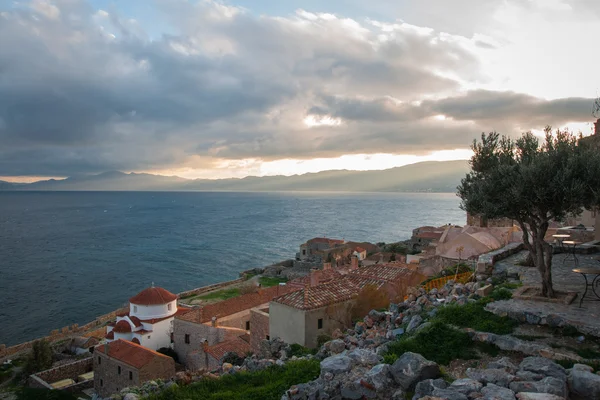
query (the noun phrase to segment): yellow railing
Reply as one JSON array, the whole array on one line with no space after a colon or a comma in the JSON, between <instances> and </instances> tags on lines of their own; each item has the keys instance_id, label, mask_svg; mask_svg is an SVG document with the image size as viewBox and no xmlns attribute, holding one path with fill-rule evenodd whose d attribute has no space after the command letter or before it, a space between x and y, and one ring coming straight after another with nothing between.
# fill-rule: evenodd
<instances>
[{"instance_id":1,"label":"yellow railing","mask_svg":"<svg viewBox=\"0 0 600 400\"><path fill-rule=\"evenodd\" d=\"M434 288L441 289L449 280L453 280L458 283L465 283L470 281L474 276L473 272L468 272L455 275L451 275L444 277L435 279L428 282L420 286L427 291L429 291Z\"/></svg>"}]
</instances>

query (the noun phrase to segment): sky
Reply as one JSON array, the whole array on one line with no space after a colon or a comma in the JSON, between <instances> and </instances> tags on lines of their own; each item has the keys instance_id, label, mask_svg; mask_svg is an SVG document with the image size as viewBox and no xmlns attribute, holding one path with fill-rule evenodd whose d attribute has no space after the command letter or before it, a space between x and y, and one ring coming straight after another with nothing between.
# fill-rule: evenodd
<instances>
[{"instance_id":1,"label":"sky","mask_svg":"<svg viewBox=\"0 0 600 400\"><path fill-rule=\"evenodd\" d=\"M0 180L23 181L99 173L107 171L142 172L208 179L302 173L333 169L384 169L420 161L468 159L470 143L484 132L496 131L513 136L529 130L540 132L547 125L591 133L592 105L600 90L598 39L600 35L600 3L595 0L333 0L325 1L260 0L202 1L168 0L42 0L22 1L0 0Z\"/></svg>"}]
</instances>

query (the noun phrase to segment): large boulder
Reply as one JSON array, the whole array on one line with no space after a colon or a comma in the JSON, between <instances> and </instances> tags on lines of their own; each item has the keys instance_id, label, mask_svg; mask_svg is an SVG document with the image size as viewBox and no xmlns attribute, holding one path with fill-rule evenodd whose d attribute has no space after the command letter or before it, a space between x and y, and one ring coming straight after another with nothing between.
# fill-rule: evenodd
<instances>
[{"instance_id":1,"label":"large boulder","mask_svg":"<svg viewBox=\"0 0 600 400\"><path fill-rule=\"evenodd\" d=\"M509 388L515 392L532 392L553 394L558 396L567 397L568 393L566 381L552 377L546 377L539 381L526 381L512 382Z\"/></svg>"},{"instance_id":2,"label":"large boulder","mask_svg":"<svg viewBox=\"0 0 600 400\"><path fill-rule=\"evenodd\" d=\"M587 366L579 364L576 364L570 371L568 378L568 385L571 392L572 393L587 399L600 399L600 375L597 375L591 372Z\"/></svg>"},{"instance_id":3,"label":"large boulder","mask_svg":"<svg viewBox=\"0 0 600 400\"><path fill-rule=\"evenodd\" d=\"M425 396L431 395L437 389L446 389L448 385L443 379L439 378L437 379L427 379L416 384L415 389L415 393L412 399L418 399Z\"/></svg>"},{"instance_id":4,"label":"large boulder","mask_svg":"<svg viewBox=\"0 0 600 400\"><path fill-rule=\"evenodd\" d=\"M410 320L410 321L406 329L406 332L409 333L414 330L420 325L423 320L421 316L419 315L414 315Z\"/></svg>"},{"instance_id":5,"label":"large boulder","mask_svg":"<svg viewBox=\"0 0 600 400\"><path fill-rule=\"evenodd\" d=\"M503 369L507 372L514 375L518 369L510 360L510 359L506 357L503 357L498 360L491 362L487 365L487 368L492 369Z\"/></svg>"},{"instance_id":6,"label":"large boulder","mask_svg":"<svg viewBox=\"0 0 600 400\"><path fill-rule=\"evenodd\" d=\"M550 376L558 379L565 380L567 375L565 369L560 365L546 358L540 357L528 357L523 360L519 366L520 370L532 372L544 375L545 376Z\"/></svg>"},{"instance_id":7,"label":"large boulder","mask_svg":"<svg viewBox=\"0 0 600 400\"><path fill-rule=\"evenodd\" d=\"M327 343L326 346L332 354L338 354L344 351L345 349L345 344L343 340L339 339L335 339Z\"/></svg>"},{"instance_id":8,"label":"large boulder","mask_svg":"<svg viewBox=\"0 0 600 400\"><path fill-rule=\"evenodd\" d=\"M435 398L441 398L447 400L469 400L467 396L457 391L455 391L449 388L450 389L435 389L431 395Z\"/></svg>"},{"instance_id":9,"label":"large boulder","mask_svg":"<svg viewBox=\"0 0 600 400\"><path fill-rule=\"evenodd\" d=\"M357 364L364 366L372 366L378 364L383 361L383 357L369 350L357 348L345 354L350 358Z\"/></svg>"},{"instance_id":10,"label":"large boulder","mask_svg":"<svg viewBox=\"0 0 600 400\"><path fill-rule=\"evenodd\" d=\"M440 369L437 363L428 360L419 354L410 352L406 352L398 359L394 363L391 367L391 373L396 383L402 387L405 391L412 390L418 382L427 379L434 379L440 377Z\"/></svg>"},{"instance_id":11,"label":"large boulder","mask_svg":"<svg viewBox=\"0 0 600 400\"><path fill-rule=\"evenodd\" d=\"M515 397L519 400L564 400L565 398L563 397L545 393L530 393L525 392L521 393L517 393Z\"/></svg>"},{"instance_id":12,"label":"large boulder","mask_svg":"<svg viewBox=\"0 0 600 400\"><path fill-rule=\"evenodd\" d=\"M387 390L391 386L392 382L390 367L388 364L377 364L370 370L365 374L365 380L373 386L377 392L382 392Z\"/></svg>"},{"instance_id":13,"label":"large boulder","mask_svg":"<svg viewBox=\"0 0 600 400\"><path fill-rule=\"evenodd\" d=\"M321 368L321 376L325 373L329 372L335 375L342 373L348 372L352 367L352 359L344 355L336 355L324 359L320 364Z\"/></svg>"},{"instance_id":14,"label":"large boulder","mask_svg":"<svg viewBox=\"0 0 600 400\"><path fill-rule=\"evenodd\" d=\"M483 395L483 400L515 400L515 394L512 390L499 386L490 383L480 391Z\"/></svg>"},{"instance_id":15,"label":"large boulder","mask_svg":"<svg viewBox=\"0 0 600 400\"><path fill-rule=\"evenodd\" d=\"M454 381L449 387L454 390L467 395L471 393L480 391L483 386L483 384L476 380L467 378L459 379Z\"/></svg>"},{"instance_id":16,"label":"large boulder","mask_svg":"<svg viewBox=\"0 0 600 400\"><path fill-rule=\"evenodd\" d=\"M511 382L515 380L515 376L510 374L503 369L478 369L468 368L466 372L467 376L472 379L480 382L483 384L493 383L493 384L504 387L508 387Z\"/></svg>"},{"instance_id":17,"label":"large boulder","mask_svg":"<svg viewBox=\"0 0 600 400\"><path fill-rule=\"evenodd\" d=\"M357 380L359 381L345 382L341 387L341 395L343 399L354 400L369 399L373 399L377 397L377 395L373 387L369 384L362 380Z\"/></svg>"}]
</instances>

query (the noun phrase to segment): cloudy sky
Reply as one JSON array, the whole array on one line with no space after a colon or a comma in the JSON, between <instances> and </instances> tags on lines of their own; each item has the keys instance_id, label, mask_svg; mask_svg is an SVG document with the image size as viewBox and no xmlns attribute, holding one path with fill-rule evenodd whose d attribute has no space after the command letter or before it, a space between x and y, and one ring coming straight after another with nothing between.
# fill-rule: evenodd
<instances>
[{"instance_id":1,"label":"cloudy sky","mask_svg":"<svg viewBox=\"0 0 600 400\"><path fill-rule=\"evenodd\" d=\"M44 0L22 1L0 0L0 179L22 180L96 173L112 170L173 174L191 178L213 178L302 173L327 169L380 169L422 160L466 159L470 142L485 130L515 135L527 130L541 130L545 125L566 126L590 134L592 99L600 93L600 4L595 0L285 0L187 0Z\"/></svg>"}]
</instances>

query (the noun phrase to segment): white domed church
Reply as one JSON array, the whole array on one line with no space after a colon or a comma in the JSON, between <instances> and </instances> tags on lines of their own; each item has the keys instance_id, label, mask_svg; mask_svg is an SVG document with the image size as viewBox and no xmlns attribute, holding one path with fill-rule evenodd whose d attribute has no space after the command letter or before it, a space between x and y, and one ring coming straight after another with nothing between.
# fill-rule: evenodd
<instances>
[{"instance_id":1,"label":"white domed church","mask_svg":"<svg viewBox=\"0 0 600 400\"><path fill-rule=\"evenodd\" d=\"M133 342L154 350L164 347L170 347L172 342L172 325L174 316L188 311L190 309L178 307L176 295L162 288L153 285L137 294L129 300L129 312L117 315L116 322L108 325L106 338L108 342L121 339Z\"/></svg>"}]
</instances>

